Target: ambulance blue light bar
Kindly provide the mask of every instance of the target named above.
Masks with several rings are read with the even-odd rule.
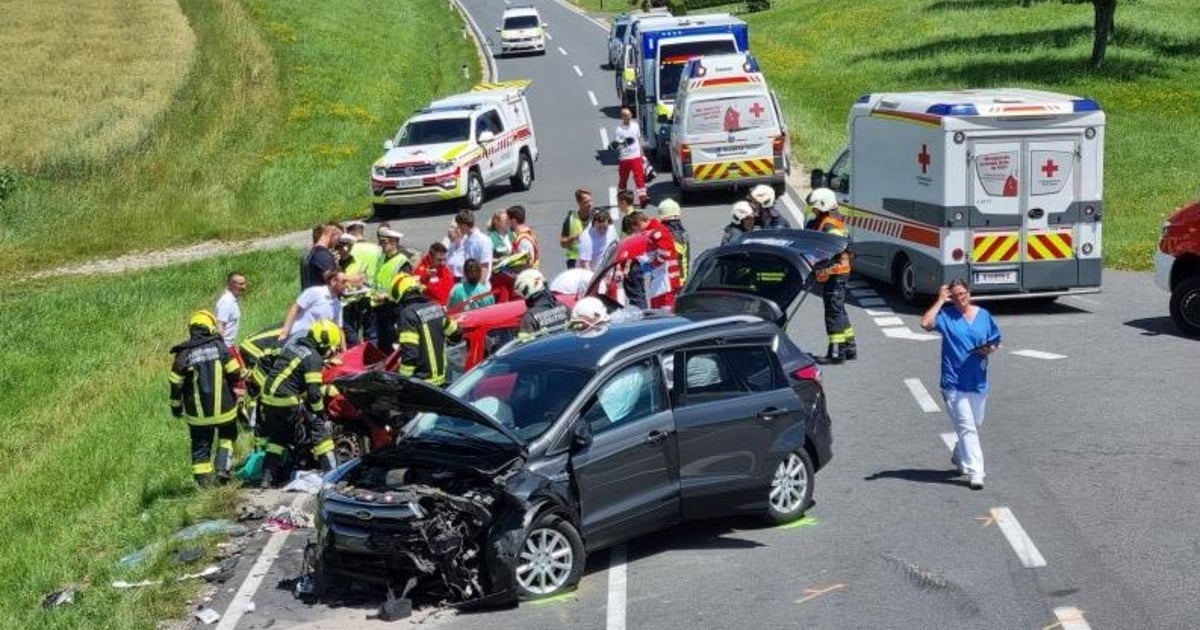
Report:
[[[973,104],[954,104],[941,103],[930,106],[925,113],[944,116],[975,116],[979,115],[977,110]]]
[[[1097,101],[1086,98],[1074,100],[1072,103],[1074,112],[1086,112],[1101,111],[1101,106]]]

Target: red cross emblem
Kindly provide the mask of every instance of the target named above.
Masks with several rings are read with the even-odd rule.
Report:
[[[1055,174],[1060,167],[1054,163],[1053,159],[1048,159],[1041,169],[1045,174],[1047,178],[1053,178]]]
[[[753,114],[755,118],[761,118],[762,114],[765,110],[760,103],[756,102],[748,110]]]
[[[921,167],[922,174],[927,173],[927,168],[931,162],[931,156],[928,152],[927,145],[923,143],[921,152],[918,155],[918,161]]]

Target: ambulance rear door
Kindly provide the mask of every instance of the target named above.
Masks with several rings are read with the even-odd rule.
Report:
[[[773,148],[776,138],[781,135],[780,124],[771,101],[770,92],[764,87],[758,90],[707,94],[701,89],[689,95],[685,107],[686,122],[682,139],[690,149],[694,177],[699,182],[769,177],[775,174]]]

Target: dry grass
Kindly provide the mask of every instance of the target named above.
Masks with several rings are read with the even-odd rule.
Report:
[[[0,0],[0,125],[0,161],[24,170],[54,171],[98,165],[143,143],[186,77],[195,46],[195,37],[175,0],[97,0],[83,3],[60,0]]]

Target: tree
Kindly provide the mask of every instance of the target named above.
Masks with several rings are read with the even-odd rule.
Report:
[[[1094,12],[1094,35],[1091,62],[1091,67],[1095,70],[1099,70],[1103,66],[1109,41],[1116,37],[1115,20],[1115,13],[1117,0],[1092,0]]]

